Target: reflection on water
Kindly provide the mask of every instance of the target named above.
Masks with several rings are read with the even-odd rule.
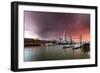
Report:
[[[63,45],[56,45],[54,46],[41,46],[33,47],[35,46],[31,47],[25,47],[24,52],[24,60],[25,62],[32,61],[40,61],[55,60],[62,60],[77,59],[85,59],[90,58],[90,50],[85,49],[83,48],[85,47],[76,49],[70,48],[63,49],[62,46]]]

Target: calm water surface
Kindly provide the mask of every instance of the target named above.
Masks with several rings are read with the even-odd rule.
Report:
[[[64,46],[60,45],[56,45],[54,46],[43,46],[33,47],[35,46],[31,47],[25,47],[24,52],[24,60],[25,62],[32,61],[40,61],[55,60],[63,60],[78,59],[86,59],[90,58],[90,52],[88,51],[83,50],[85,49],[80,48],[76,49],[70,48],[63,49],[62,47]]]

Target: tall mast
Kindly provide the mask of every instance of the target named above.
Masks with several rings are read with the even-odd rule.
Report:
[[[66,31],[64,31],[63,36],[63,40],[66,44],[67,39],[66,41]]]
[[[66,31],[65,33],[65,42],[66,40]]]
[[[80,47],[82,43],[82,35],[80,35]]]
[[[70,44],[72,44],[73,43],[71,34],[70,36]]]

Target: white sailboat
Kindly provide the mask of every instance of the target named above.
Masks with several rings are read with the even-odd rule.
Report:
[[[63,48],[70,48],[74,46],[69,44],[67,39],[66,38],[66,32],[64,32],[63,37]]]

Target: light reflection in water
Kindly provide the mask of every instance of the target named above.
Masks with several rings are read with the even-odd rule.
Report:
[[[64,49],[63,50],[62,45],[56,45],[54,46],[45,46],[31,47],[25,47],[24,54],[24,60],[25,62],[32,61],[39,61],[54,60],[62,60],[77,59],[85,59],[90,58],[90,52],[88,51],[83,51],[82,48],[76,49],[68,48]]]

